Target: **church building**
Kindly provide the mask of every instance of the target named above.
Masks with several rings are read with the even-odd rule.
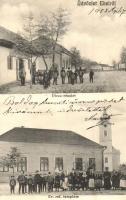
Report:
[[[19,128],[15,128],[7,132],[0,136],[0,157],[2,158],[10,152],[11,147],[16,147],[19,151],[21,153],[21,157],[18,163],[18,166],[15,167],[15,172],[19,172],[23,170],[28,173],[30,172],[34,173],[37,170],[41,171],[41,173],[48,173],[49,171],[53,173],[57,170],[62,171],[70,173],[73,169],[77,171],[81,171],[89,169],[93,169],[94,171],[101,172],[103,171],[103,146],[99,145],[99,144],[88,139],[72,131],[61,130],[41,129],[27,128],[21,127]],[[12,169],[9,169],[9,167],[0,165],[0,173],[12,173]]]
[[[114,147],[113,148],[112,141],[112,129],[111,127],[112,123],[110,121],[110,117],[106,112],[105,110],[103,113],[103,114],[100,119],[99,128],[99,141],[100,145],[104,146],[105,148],[103,155],[104,165],[104,171],[109,170],[107,171],[118,170],[120,163],[120,151],[118,150]]]

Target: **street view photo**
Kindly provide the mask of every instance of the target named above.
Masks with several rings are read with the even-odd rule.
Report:
[[[61,0],[45,1],[35,0],[37,1],[27,0],[19,0],[13,1],[5,0],[0,2],[0,94],[7,94],[11,93],[15,94],[32,93],[30,94],[53,93],[85,93],[118,92],[126,92],[126,36],[125,38],[126,28],[125,24],[126,18],[126,0],[114,1],[108,3],[105,1],[96,1],[94,4],[93,1]]]

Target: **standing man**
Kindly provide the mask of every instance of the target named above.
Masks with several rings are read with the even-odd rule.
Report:
[[[74,76],[75,74],[75,83],[77,84],[78,71],[78,69],[75,69]]]
[[[93,83],[94,75],[94,73],[92,69],[91,69],[89,73],[90,84],[91,83]]]
[[[36,194],[38,191],[40,194],[40,189],[41,181],[41,177],[38,170],[37,170],[35,175],[34,178],[35,190]]]
[[[28,182],[27,173],[25,176],[25,181],[24,190],[26,194],[27,192],[27,187],[28,183],[27,180]]]
[[[53,192],[53,189],[54,179],[50,172],[49,171],[47,179],[48,187],[48,192]]]
[[[46,70],[43,75],[43,85],[44,89],[47,89],[49,85],[49,74],[47,70]]]
[[[26,73],[24,67],[21,69],[20,68],[19,75],[21,82],[21,86],[24,86],[25,84]]]
[[[81,66],[79,70],[79,75],[80,83],[83,83],[83,77],[84,73],[82,69],[81,70]]]
[[[68,84],[71,84],[71,76],[72,70],[69,68],[68,67],[67,74],[68,80]]]
[[[73,71],[71,73],[71,84],[74,85],[75,79],[75,75]]]
[[[64,68],[62,68],[61,72],[60,76],[61,74],[62,84],[65,84],[65,81],[66,73]]]
[[[35,61],[32,65],[31,76],[32,74],[32,84],[35,85],[35,81],[36,71],[36,66]]]
[[[28,186],[28,192],[30,195],[33,191],[33,178],[31,174],[30,174],[27,180]]]
[[[17,181],[18,179],[19,185],[19,195],[22,190],[22,194],[24,194],[25,180],[24,172],[22,170],[20,176],[19,174]]]
[[[59,74],[57,69],[56,66],[53,72],[53,85],[57,85],[57,81]]]

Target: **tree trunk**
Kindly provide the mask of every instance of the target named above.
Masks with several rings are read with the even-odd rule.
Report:
[[[55,60],[55,47],[54,45],[53,49],[52,62],[52,66],[54,70]]]
[[[30,62],[30,77],[31,75],[30,79],[31,77],[30,84],[30,89],[32,89],[32,57],[31,55]]]
[[[46,70],[48,70],[48,66],[46,61],[44,55],[42,55],[43,60],[46,67]]]

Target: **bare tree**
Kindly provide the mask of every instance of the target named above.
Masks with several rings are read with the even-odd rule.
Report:
[[[36,31],[36,27],[35,20],[34,16],[32,12],[29,12],[28,15],[24,16],[22,16],[23,22],[23,29],[21,33],[19,34],[18,35],[16,39],[15,37],[15,51],[18,55],[19,52],[23,52],[23,53],[29,62],[30,68],[31,81],[30,82],[30,87],[32,87],[32,67],[33,63],[35,63],[38,56],[39,56],[37,50],[34,45],[33,41],[35,40],[37,35]]]
[[[61,38],[65,35],[68,30],[68,26],[70,23],[69,14],[67,10],[65,9],[59,8],[54,12],[50,13],[50,15],[48,16],[41,16],[38,27],[38,33],[40,37],[43,37],[49,40],[48,42],[49,48],[50,49],[45,48],[50,51],[47,52],[51,54],[52,54],[52,67],[56,66],[55,65],[55,55],[58,50],[57,49],[57,44]]]
[[[71,51],[72,56],[71,61],[72,66],[76,67],[75,68],[75,69],[81,66],[82,64],[82,59],[80,53],[80,52],[76,47],[72,47],[70,51]]]
[[[18,150],[17,147],[11,147],[11,150],[10,151],[5,157],[1,158],[0,162],[1,166],[5,167],[12,168],[13,172],[14,175],[14,171],[15,167],[17,167],[19,161],[21,156],[21,154]]]

